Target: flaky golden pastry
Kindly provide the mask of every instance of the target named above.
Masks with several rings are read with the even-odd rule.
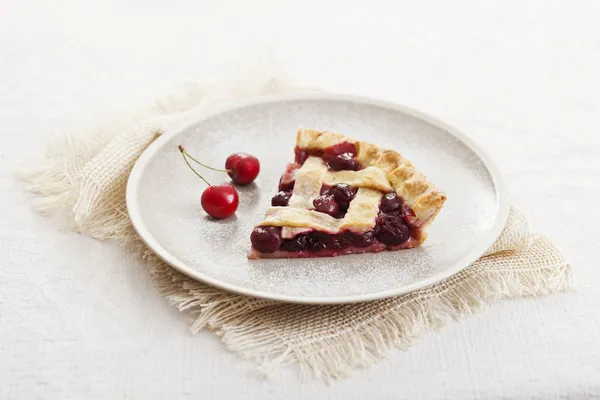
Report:
[[[416,170],[410,161],[402,157],[397,151],[386,149],[333,132],[301,128],[297,133],[295,162],[288,164],[279,182],[279,191],[273,198],[263,220],[255,226],[251,235],[252,248],[248,255],[249,259],[268,258],[324,257],[370,252],[389,251],[412,248],[421,244],[427,236],[425,228],[433,220],[444,204],[446,196],[440,191],[421,173]]]
[[[370,143],[358,140],[341,134],[328,131],[319,131],[312,129],[298,129],[296,145],[299,149],[316,150],[324,150],[339,143],[348,142],[353,143],[358,151],[357,160],[365,169],[358,171],[348,171],[326,172],[326,180],[333,181],[332,175],[341,174],[345,176],[339,180],[356,187],[376,189],[384,191],[388,188],[396,192],[414,212],[416,219],[415,223],[422,228],[430,224],[441,209],[446,200],[446,196],[420,172],[416,171],[411,162],[394,150],[381,148]],[[371,180],[355,180],[348,177],[356,175],[364,175],[366,170],[374,170],[382,171],[374,174],[380,176]]]

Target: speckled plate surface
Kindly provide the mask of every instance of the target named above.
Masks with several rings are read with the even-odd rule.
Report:
[[[452,127],[411,109],[377,100],[337,95],[304,94],[273,97],[241,103],[200,118],[195,124],[179,131],[167,132],[150,146],[137,161],[130,176],[127,189],[127,206],[135,229],[150,248],[166,262],[187,275],[211,285],[242,294],[282,301],[317,304],[368,301],[407,293],[437,282],[462,270],[484,253],[500,234],[508,216],[509,202],[507,191],[495,166],[476,144]],[[254,225],[263,218],[287,162],[292,161],[296,130],[300,127],[335,131],[385,147],[395,149],[406,157],[447,195],[447,202],[429,230],[429,237],[423,246],[416,249],[328,258],[281,260],[248,260],[249,237]],[[241,150],[255,155],[261,160],[261,172],[255,183],[239,189],[240,205],[234,217],[220,221],[212,220],[202,210],[199,199],[206,185],[187,168],[177,148],[181,144],[208,165],[222,166],[227,156]],[[214,184],[228,180],[226,174],[205,170],[205,177]]]

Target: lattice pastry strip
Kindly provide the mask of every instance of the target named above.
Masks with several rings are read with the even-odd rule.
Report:
[[[359,188],[354,198],[350,203],[348,210],[341,223],[338,230],[350,230],[354,232],[364,232],[373,228],[378,214],[380,201],[383,195],[383,193],[378,190],[367,188]]]
[[[368,167],[358,171],[327,171],[324,178],[324,183],[331,185],[338,183],[345,183],[351,186],[359,188],[371,188],[386,192],[390,192],[394,190],[390,183],[385,171],[380,168],[374,167]]]
[[[294,189],[288,204],[289,208],[308,210],[313,208],[313,199],[320,195],[320,191],[326,174],[328,169],[322,159],[318,157],[309,157],[298,171],[296,172]],[[282,238],[291,238],[307,230],[308,228],[285,226],[282,229]]]
[[[357,232],[363,232],[370,229],[374,226],[382,193],[379,188],[389,191],[392,190],[385,173],[381,169],[375,168],[358,171],[330,171],[320,157],[309,157],[300,169],[296,172],[294,189],[287,207],[272,207],[267,210],[265,219],[260,225],[282,226],[282,237],[289,238],[308,229],[316,229],[331,233],[336,233],[342,230],[351,230]],[[323,183],[333,184],[343,182],[358,188],[357,194],[350,204],[344,219],[337,219],[313,210],[313,200],[319,196]]]
[[[381,148],[370,143],[357,140],[351,137],[328,131],[319,131],[312,129],[298,129],[296,146],[301,149],[318,150],[325,150],[330,147],[345,142],[353,143],[356,147],[358,152],[357,157],[358,162],[364,167],[363,171],[373,168],[381,170],[387,177],[386,182],[414,211],[418,225],[423,227],[432,221],[441,209],[446,200],[446,196],[420,172],[416,171],[412,163],[394,150]],[[352,171],[342,171],[346,173]]]
[[[367,188],[376,189],[385,192],[390,192],[394,190],[389,181],[388,176],[385,171],[380,168],[374,167],[368,167],[362,170],[356,171],[330,171],[320,157],[309,157],[302,166],[296,173],[294,190],[288,206],[297,208],[312,209],[312,202],[320,193],[321,188],[323,184],[333,185],[337,183],[344,183],[357,188]]]
[[[373,227],[380,199],[383,194],[379,191],[388,192],[393,190],[389,183],[386,172],[379,168],[371,167],[358,171],[329,171],[323,160],[319,157],[309,157],[300,169],[296,172],[294,189],[287,208],[307,210],[313,209],[313,200],[320,195],[321,188],[324,183],[331,185],[338,183],[345,183],[359,189],[344,219],[345,224],[340,224],[334,229],[340,230],[347,229],[362,232]],[[298,216],[306,226],[283,226],[282,233],[282,238],[291,238],[298,234],[311,229],[319,229],[323,221],[321,217],[315,218],[308,212]],[[294,217],[294,212],[286,211],[281,213],[289,219]],[[314,226],[310,225],[310,220],[314,221]],[[371,188],[376,190],[362,190]]]
[[[313,199],[320,195],[320,191],[325,179],[328,168],[320,157],[309,157],[298,171],[296,172],[294,189],[288,205],[290,207],[304,209],[309,209],[313,208]]]
[[[279,193],[273,203],[287,206],[268,207],[263,222],[258,223],[251,235],[252,247],[249,258],[265,258],[329,256],[404,249],[420,245],[426,238],[425,228],[440,210],[447,198],[424,175],[414,169],[413,165],[396,151],[383,148],[332,132],[301,129],[297,133],[296,152],[296,164],[290,164],[282,177],[279,188],[288,188],[290,183],[294,185],[291,195],[287,201],[289,192]],[[342,183],[357,189],[355,194]],[[316,211],[314,203],[318,197],[316,207],[324,212]],[[324,184],[329,188],[321,194]]]
[[[350,204],[348,211],[343,219],[337,219],[323,213],[317,211],[305,209],[289,207],[271,207],[267,209],[265,219],[257,225],[260,226],[276,226],[300,228],[307,228],[314,229],[332,234],[336,234],[344,230],[350,230],[354,232],[364,232],[373,228],[378,212],[380,200],[382,196],[382,192],[373,189],[363,188],[359,188],[355,197]]]

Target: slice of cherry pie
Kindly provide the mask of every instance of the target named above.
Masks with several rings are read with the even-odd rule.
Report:
[[[396,151],[385,149],[332,132],[300,129],[297,134],[295,153],[295,162],[288,165],[279,182],[279,192],[272,199],[272,207],[267,209],[264,220],[256,225],[251,235],[252,249],[248,255],[250,259],[265,258],[289,258],[331,256],[411,248],[422,244],[427,236],[425,230],[441,209],[446,199],[445,195],[441,192]]]

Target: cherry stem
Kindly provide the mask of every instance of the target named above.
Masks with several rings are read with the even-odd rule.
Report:
[[[209,182],[196,171],[189,162],[187,157],[188,157],[192,158],[189,155],[181,145],[180,144],[179,149],[186,163],[193,172],[205,182],[208,186],[212,186]]]
[[[196,163],[204,167],[215,171],[222,172],[228,172],[226,173],[232,172],[232,170],[226,169],[218,169],[204,164],[197,160],[192,156],[184,149],[182,145],[177,146],[181,152],[190,159]]]

